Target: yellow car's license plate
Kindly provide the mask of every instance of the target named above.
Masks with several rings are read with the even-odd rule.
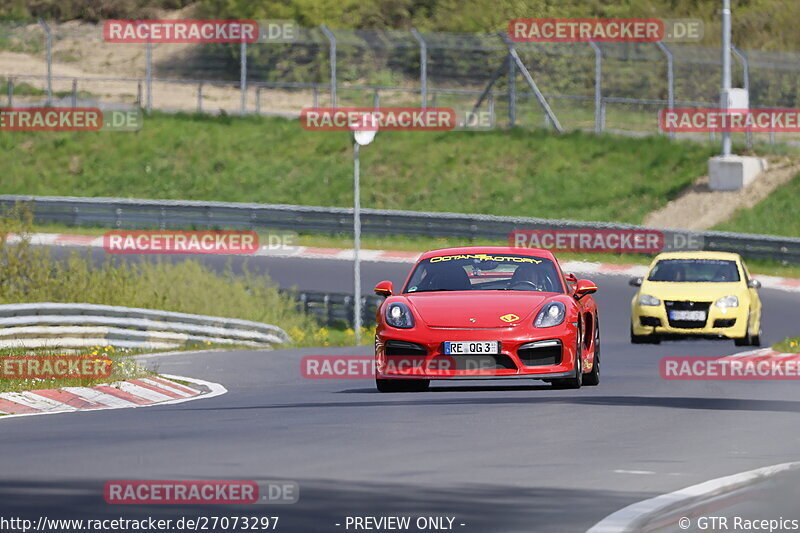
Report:
[[[676,311],[670,311],[670,318],[673,320],[700,321],[706,321],[706,312],[704,311],[674,310]]]

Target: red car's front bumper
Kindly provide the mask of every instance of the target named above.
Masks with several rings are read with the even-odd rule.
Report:
[[[387,327],[379,330],[376,336],[376,377],[382,379],[476,379],[517,378],[552,379],[574,376],[577,328],[566,322],[560,326],[539,329],[514,327],[475,329],[447,328],[432,328],[420,325],[408,330]],[[448,355],[443,353],[444,341],[500,341],[500,354],[487,355]],[[590,368],[591,361],[584,361],[584,369]]]

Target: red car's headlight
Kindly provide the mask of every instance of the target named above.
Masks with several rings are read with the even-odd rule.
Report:
[[[386,309],[385,316],[386,323],[390,326],[403,329],[414,328],[415,322],[410,310],[406,304],[401,302],[393,302],[388,305]]]
[[[547,303],[538,313],[534,321],[534,326],[538,328],[545,328],[560,325],[564,321],[566,314],[566,307],[562,302],[554,301],[553,302]]]

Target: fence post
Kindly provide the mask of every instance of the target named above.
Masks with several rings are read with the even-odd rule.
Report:
[[[9,77],[11,78],[8,78],[8,107],[13,107],[14,95],[14,78]]]
[[[420,51],[420,83],[421,105],[422,109],[427,107],[427,44],[416,28],[412,28],[411,33],[419,43]]]
[[[329,41],[330,51],[329,61],[330,67],[330,87],[331,107],[336,109],[336,87],[337,83],[336,64],[337,51],[336,48],[336,36],[324,25],[319,27]]]
[[[255,106],[255,112],[260,115],[261,111],[261,91],[262,87],[261,86],[257,86],[255,94],[256,99]]]
[[[601,119],[601,127],[604,131],[606,123],[606,105],[605,101],[601,101],[601,114],[600,112]]]
[[[508,48],[510,62],[514,63],[519,69],[528,85],[531,89],[536,97],[540,105],[551,121],[554,127],[558,133],[563,133],[564,130],[546,99],[538,87],[530,73],[520,58],[513,43],[507,34],[498,31],[498,34]]]
[[[380,98],[379,91],[380,90],[376,89],[375,90],[373,98],[373,108],[377,110],[380,106]]]
[[[243,115],[246,113],[246,101],[247,79],[247,41],[242,40],[240,47],[240,78],[241,100],[240,114]]]
[[[595,133],[598,134],[603,131],[602,112],[602,50],[595,42],[589,42],[595,54],[595,95]]]
[[[50,27],[43,19],[39,18],[38,23],[43,29],[45,33],[46,58],[47,68],[47,106],[52,105],[52,35]]]
[[[667,60],[667,72],[668,94],[668,109],[674,109],[674,56],[670,48],[662,42],[658,41],[655,43],[664,54]],[[677,134],[674,132],[669,132],[669,137],[674,138]]]
[[[152,107],[152,44],[149,40],[146,44],[146,69],[145,73],[146,81],[146,112],[150,114]]]
[[[72,107],[75,108],[77,107],[78,85],[78,79],[74,77],[72,84]]]
[[[313,88],[313,107],[318,109],[319,105],[319,89],[318,85],[315,84]]]
[[[140,79],[137,83],[137,107],[141,109],[143,106],[143,99],[142,82]]]
[[[201,80],[198,85],[197,107],[197,111],[198,113],[202,113],[203,107],[202,108],[203,102],[203,92],[204,84]]]
[[[509,107],[508,111],[509,115],[509,127],[514,127],[516,122],[516,80],[515,63],[509,53],[508,58],[508,66],[509,70],[508,75],[508,93]]]

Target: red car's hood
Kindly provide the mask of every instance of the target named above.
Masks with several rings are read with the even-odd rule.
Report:
[[[430,327],[472,327],[476,328],[507,327],[525,320],[533,320],[532,313],[547,299],[554,294],[525,291],[465,291],[463,292],[436,292],[405,295],[417,314]]]

